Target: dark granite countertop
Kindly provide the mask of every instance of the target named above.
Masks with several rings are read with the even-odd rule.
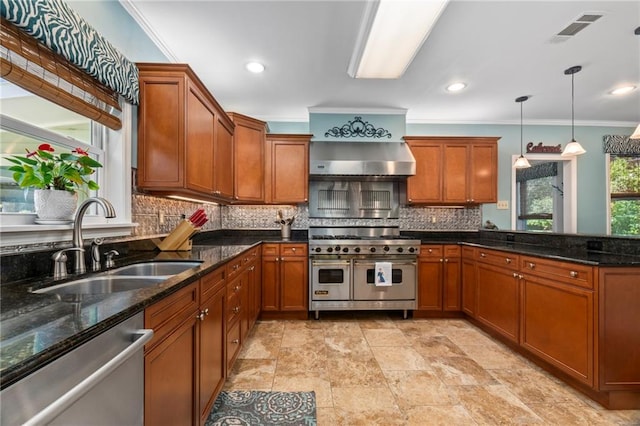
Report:
[[[282,242],[282,239],[243,236],[238,238],[217,238],[213,240],[197,241],[190,252],[169,252],[149,251],[129,254],[127,260],[117,263],[118,267],[147,260],[195,259],[204,261],[200,266],[171,277],[162,283],[141,289],[100,295],[83,295],[79,301],[68,301],[54,294],[37,294],[30,291],[53,285],[51,277],[3,284],[0,299],[0,344],[0,388],[4,388],[15,382],[120,322],[141,311],[151,304],[195,281],[249,248],[264,241]],[[77,279],[82,276],[73,276],[66,281]]]

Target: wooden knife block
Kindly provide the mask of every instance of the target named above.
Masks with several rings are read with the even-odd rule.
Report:
[[[201,228],[195,226],[187,220],[183,220],[173,231],[162,240],[158,239],[152,239],[152,241],[161,251],[189,251],[192,247],[191,237],[197,233]]]

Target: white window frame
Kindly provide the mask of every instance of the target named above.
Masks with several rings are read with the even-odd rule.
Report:
[[[100,185],[99,196],[104,197],[112,203],[116,211],[116,218],[106,219],[101,209],[97,210],[97,215],[85,215],[82,226],[84,240],[99,237],[117,237],[131,235],[132,228],[136,225],[131,222],[131,155],[133,118],[134,108],[127,103],[123,103],[121,116],[122,130],[116,131],[104,127],[103,146],[105,156],[101,176],[98,183]],[[71,241],[73,224],[65,225],[48,225],[34,224],[35,214],[10,214],[2,213],[0,217],[0,247],[15,246]]]
[[[577,233],[577,162],[576,157],[561,157],[560,154],[526,154],[527,160],[554,161],[561,161],[563,165],[562,169],[563,173],[563,191],[564,195],[563,200],[563,215],[562,219],[563,229],[553,232],[572,233]],[[512,167],[511,186],[512,191],[511,198],[511,230],[517,230],[517,217],[518,203],[516,175],[516,169]],[[520,156],[515,154],[512,155],[511,164]]]

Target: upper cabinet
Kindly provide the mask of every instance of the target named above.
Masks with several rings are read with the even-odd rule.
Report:
[[[309,153],[309,145],[312,134],[268,134],[266,140],[265,165],[265,203],[270,204],[283,204],[304,203],[308,201]]]
[[[265,161],[266,123],[262,121],[236,113],[232,112],[227,114],[235,124],[233,139],[235,164],[234,181],[234,198],[237,202],[258,203],[263,203],[265,199]]]
[[[416,175],[408,178],[407,183],[407,199],[409,203],[439,205],[493,203],[497,202],[497,141],[498,137],[444,137],[404,136],[416,160]]]
[[[180,195],[205,200],[231,200],[233,196],[233,123],[187,64],[155,64],[139,63],[140,93],[140,105],[138,111],[138,169],[137,184],[140,189],[160,195]]]

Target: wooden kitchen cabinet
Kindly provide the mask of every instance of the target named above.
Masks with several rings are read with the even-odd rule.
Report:
[[[268,134],[266,138],[265,163],[265,204],[291,204],[304,203],[308,201],[309,155],[309,145],[312,135],[304,134]]]
[[[144,419],[146,425],[170,424],[175,425],[196,425],[195,407],[198,400],[196,382],[198,356],[199,322],[197,318],[199,297],[198,283],[193,283],[149,307],[145,311],[145,328],[154,329],[154,337],[145,347],[144,363],[145,373]]]
[[[461,264],[461,285],[462,289],[461,293],[461,303],[462,311],[471,317],[475,317],[477,309],[477,304],[476,289],[477,285],[476,266],[476,249],[469,247],[462,247]]]
[[[519,338],[519,275],[518,271],[519,265],[519,256],[493,250],[477,249],[476,270],[477,278],[476,293],[477,303],[476,318],[483,323],[513,342],[518,344]]]
[[[495,203],[497,199],[497,141],[498,137],[451,137],[405,136],[404,138],[416,159],[416,175],[407,178],[407,199],[409,203],[439,205]]]
[[[233,195],[233,153],[232,146],[233,124],[226,114],[189,66],[184,64],[139,63],[140,103],[138,110],[138,136],[137,187],[143,191],[161,195],[179,195],[208,200],[230,200]]]
[[[600,267],[598,273],[599,316],[597,321],[598,351],[599,355],[598,364],[600,390],[609,392],[608,397],[609,408],[616,409],[640,409],[640,326],[640,269],[629,267]]]
[[[308,268],[307,245],[302,243],[269,243],[262,246],[262,317],[285,317],[306,319],[308,315]]]
[[[594,386],[593,344],[593,307],[594,295],[593,291],[534,275],[530,271],[521,275],[522,298],[521,303],[521,346],[588,386]]]
[[[456,245],[422,245],[418,259],[419,272],[418,293],[418,306],[416,314],[420,316],[419,311],[460,311],[460,247]]]
[[[265,202],[265,152],[267,123],[235,112],[231,112],[227,114],[235,124],[233,138],[234,160],[235,165],[234,174],[234,200],[238,202],[261,203]]]

